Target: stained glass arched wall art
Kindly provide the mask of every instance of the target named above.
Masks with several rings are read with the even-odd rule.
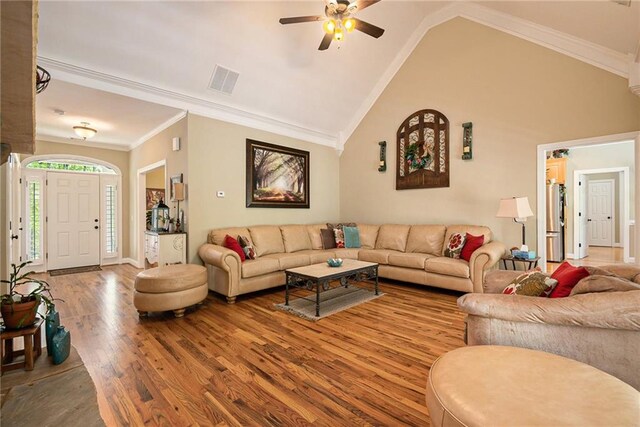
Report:
[[[417,112],[406,118],[397,131],[396,190],[427,188],[449,187],[449,121],[443,114],[435,110],[426,109]]]

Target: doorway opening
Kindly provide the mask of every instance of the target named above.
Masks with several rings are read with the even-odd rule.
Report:
[[[166,160],[162,160],[139,169],[137,170],[137,186],[135,208],[134,235],[133,244],[134,248],[131,254],[135,254],[135,266],[139,268],[144,268],[145,232],[150,225],[151,218],[150,213],[153,206],[156,205],[161,197],[165,202],[168,194],[167,187]]]
[[[635,245],[635,169],[636,147],[640,142],[640,132],[628,133],[538,146],[537,211],[537,232],[538,252],[543,266],[553,271],[565,259],[576,265],[599,265],[634,261]]]
[[[11,209],[12,223],[20,225],[11,239],[16,239],[13,260],[31,261],[30,270],[39,271],[119,263],[121,258],[122,218],[121,171],[114,165],[96,159],[69,155],[30,156],[19,168],[19,179],[12,185],[11,194],[15,209]]]

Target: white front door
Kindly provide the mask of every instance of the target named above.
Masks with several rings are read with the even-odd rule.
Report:
[[[16,154],[10,154],[8,161],[9,170],[6,190],[8,195],[7,200],[7,208],[9,220],[9,230],[8,243],[9,247],[3,249],[8,250],[9,262],[18,265],[23,261],[20,257],[22,247],[21,243],[23,236],[21,218],[21,201],[20,172],[20,160]]]
[[[602,246],[613,247],[613,239],[614,191],[614,180],[595,180],[588,183],[588,244],[592,246]]]
[[[100,208],[99,176],[90,174],[74,173],[48,172],[47,177],[48,181],[47,190],[47,230],[48,270],[83,266],[96,265],[100,264],[100,232],[99,228]]]

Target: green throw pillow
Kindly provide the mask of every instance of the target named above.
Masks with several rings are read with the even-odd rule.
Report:
[[[343,226],[344,237],[345,247],[348,248],[361,248],[360,240],[359,231],[357,227]]]

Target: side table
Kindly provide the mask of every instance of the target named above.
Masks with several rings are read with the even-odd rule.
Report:
[[[22,368],[26,370],[33,370],[35,360],[42,354],[41,341],[41,326],[44,319],[37,319],[35,323],[30,327],[14,330],[5,330],[0,334],[2,349],[2,360],[0,370],[2,374],[7,371]],[[24,340],[24,350],[13,351],[13,339],[22,337]],[[24,360],[15,362],[14,358],[20,356],[24,356]]]
[[[516,268],[516,262],[522,263],[523,265],[527,264],[527,270],[537,267],[540,256],[532,259],[528,259],[516,258],[512,256],[503,256],[501,259],[504,266],[505,270],[508,270],[507,261],[510,261],[514,271]]]

